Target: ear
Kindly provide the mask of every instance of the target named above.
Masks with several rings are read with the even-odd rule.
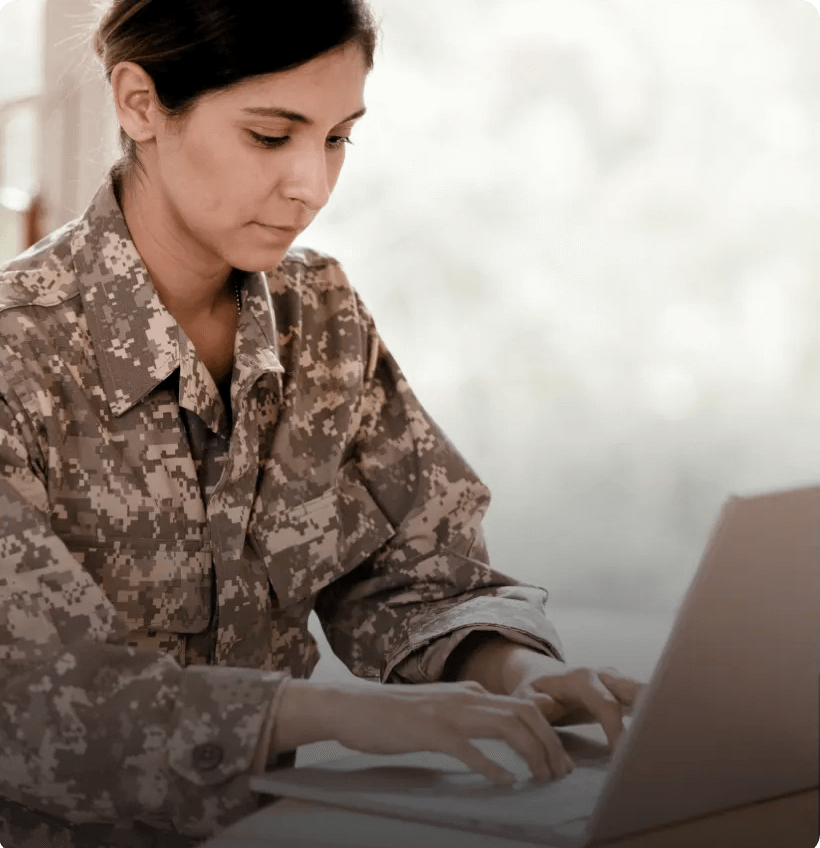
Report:
[[[113,68],[111,75],[111,83],[114,103],[120,125],[127,135],[138,143],[145,143],[156,138],[161,117],[156,105],[156,94],[153,81],[141,66],[132,62],[120,62]]]

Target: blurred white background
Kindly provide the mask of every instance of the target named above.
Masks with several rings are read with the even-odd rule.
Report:
[[[383,35],[366,94],[368,115],[359,123],[335,197],[300,242],[340,258],[419,397],[494,492],[486,527],[493,563],[503,572],[550,589],[554,620],[579,646],[596,622],[656,619],[663,630],[689,582],[720,504],[729,496],[817,484],[820,479],[820,15],[807,0],[373,0]],[[0,122],[5,121],[1,183],[8,203],[43,188],[51,227],[82,212],[114,151],[112,113],[82,37],[90,5],[82,0],[0,0]],[[11,121],[1,101],[41,94],[38,108]],[[7,210],[0,250],[12,255],[16,217]]]

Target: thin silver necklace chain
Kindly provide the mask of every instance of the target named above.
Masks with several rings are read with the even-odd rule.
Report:
[[[234,276],[233,283],[233,287],[235,292],[237,305],[237,313],[241,314],[242,304],[239,284],[236,278]]]

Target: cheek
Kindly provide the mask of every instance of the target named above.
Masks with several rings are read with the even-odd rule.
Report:
[[[168,161],[170,167],[168,176],[173,183],[181,206],[186,208],[193,219],[211,219],[211,224],[230,226],[247,196],[247,190],[255,184],[240,144],[212,133],[188,133]]]

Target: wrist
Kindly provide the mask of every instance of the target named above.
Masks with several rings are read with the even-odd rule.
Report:
[[[477,645],[464,661],[456,678],[458,680],[473,680],[480,683],[485,689],[496,694],[509,694],[515,691],[521,681],[531,673],[533,661],[537,661],[542,667],[554,667],[556,673],[564,668],[564,663],[548,654],[539,651],[531,647],[512,642],[499,633],[487,634],[488,638]]]
[[[520,646],[513,643],[497,632],[478,632],[468,636],[459,647],[462,651],[453,679],[460,681],[476,681],[489,691],[498,694],[505,694],[503,669],[510,654]]]
[[[269,749],[269,761],[275,760],[277,754],[288,751],[293,751],[302,745],[325,740],[324,712],[322,709],[321,684],[302,679],[295,678],[287,681],[285,690],[282,694],[274,720]]]
[[[565,663],[549,654],[537,650],[531,647],[520,645],[515,645],[516,650],[511,651],[503,657],[499,673],[502,683],[504,694],[510,694],[515,692],[523,681],[546,674],[561,675],[566,671]]]
[[[381,685],[361,680],[328,682],[319,682],[295,678],[288,681],[276,714],[269,749],[269,762],[274,760],[278,754],[295,750],[302,745],[337,739],[339,734],[339,721],[343,720],[349,709],[347,695],[360,693],[369,687],[377,687]]]

